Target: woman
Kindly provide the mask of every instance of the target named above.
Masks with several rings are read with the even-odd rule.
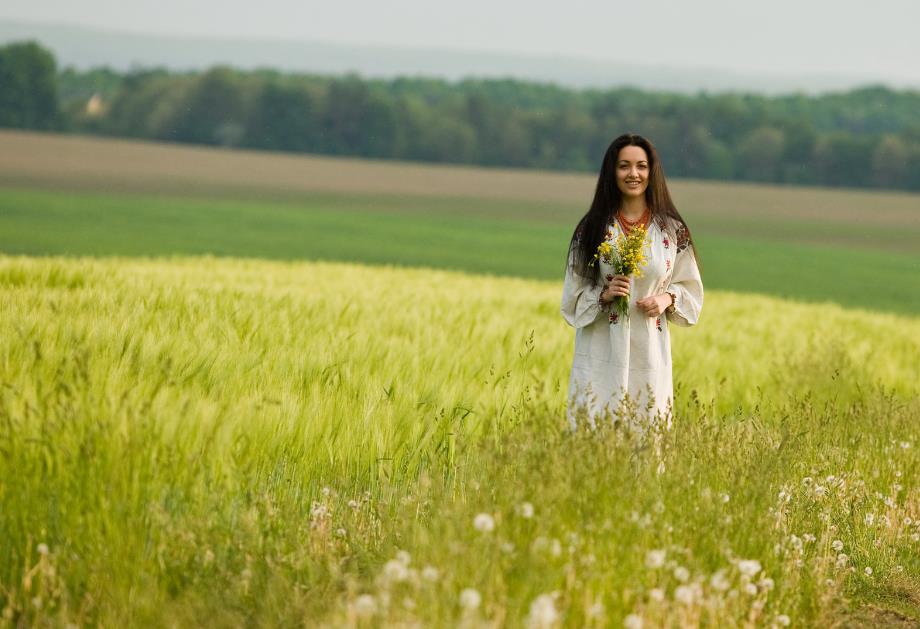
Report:
[[[702,307],[703,288],[690,232],[671,199],[656,150],[648,140],[638,135],[626,134],[614,139],[604,156],[592,204],[571,237],[561,308],[564,319],[576,329],[574,360],[569,385],[568,421],[573,430],[583,421],[593,428],[602,419],[638,422],[630,427],[644,433],[650,422],[663,421],[670,428],[673,391],[669,323],[685,326],[696,325]],[[615,276],[612,265],[594,256],[603,240],[614,242],[619,234],[626,234],[640,224],[648,230],[645,239],[646,264],[641,269],[641,277]],[[628,297],[628,317],[619,316],[611,304],[618,295]]]

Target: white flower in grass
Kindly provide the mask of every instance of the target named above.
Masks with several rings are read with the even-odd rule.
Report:
[[[665,600],[665,591],[660,588],[654,588],[649,591],[649,596],[650,600],[657,602],[661,602]]]
[[[403,564],[404,566],[408,566],[411,562],[411,556],[407,551],[403,550],[399,550],[396,554],[396,560]]]
[[[603,603],[599,601],[597,601],[590,606],[586,611],[586,615],[590,618],[596,619],[600,618],[604,615],[605,609]]]
[[[461,591],[459,599],[460,605],[465,609],[471,611],[477,609],[481,603],[481,595],[475,588],[466,588]]]
[[[527,626],[539,629],[551,627],[559,620],[559,614],[555,607],[555,596],[552,594],[541,594],[531,603],[527,620]]]
[[[913,521],[909,516],[905,516],[903,520],[903,524],[906,526],[910,526],[913,522]]]
[[[795,535],[791,534],[789,540],[790,538],[790,543],[793,548],[797,550],[801,550],[803,546],[802,539]]]
[[[870,566],[866,566],[864,570],[864,573],[868,576],[872,576],[873,572],[873,570]]]
[[[647,553],[645,561],[646,566],[651,569],[656,569],[661,567],[664,565],[666,558],[666,550],[655,549],[657,550],[652,550]]]
[[[562,546],[559,540],[554,538],[551,542],[551,547],[550,551],[553,557],[557,557],[561,556],[562,552]]]
[[[39,555],[43,556],[47,556],[49,553],[49,548],[47,544],[41,543],[37,545],[36,549]]]
[[[844,546],[843,542],[840,540],[834,540],[831,545],[832,549],[837,552],[839,552],[843,550]]]
[[[636,614],[628,614],[624,619],[623,623],[624,629],[642,629],[643,625],[643,621],[642,617]]]
[[[495,522],[493,517],[487,513],[480,513],[475,516],[473,523],[475,529],[480,532],[487,533],[493,531],[495,527]]]
[[[744,591],[749,595],[754,597],[757,593],[757,588],[755,584],[751,583],[744,584]]]
[[[426,565],[423,569],[421,573],[422,578],[426,581],[431,582],[436,582],[439,577],[439,571],[434,567],[430,565]]]
[[[751,579],[761,571],[761,563],[757,560],[740,560],[737,564],[740,573],[746,578]]]
[[[690,585],[681,585],[676,588],[674,594],[675,600],[680,603],[687,605],[692,605],[695,601],[697,597],[697,589]]]
[[[774,588],[775,584],[773,579],[768,577],[764,577],[759,581],[758,586],[762,589],[766,591],[772,590]]]
[[[730,588],[730,581],[726,578],[726,569],[720,569],[713,574],[710,579],[710,584],[715,590],[724,592]]]
[[[519,511],[522,518],[529,519],[533,518],[535,512],[533,504],[529,502],[525,502],[520,505]]]
[[[387,581],[394,582],[403,582],[408,578],[409,574],[406,565],[398,559],[389,560],[384,566],[383,573]]]
[[[348,501],[347,506],[352,509],[356,510],[360,508],[360,504],[357,500],[352,499]]]
[[[807,487],[811,485],[813,481],[812,477],[806,477],[802,478],[802,484]]]
[[[843,553],[839,553],[836,559],[836,565],[838,568],[842,568],[846,567],[849,563],[849,557]]]
[[[816,537],[812,534],[808,533],[804,533],[806,534],[803,534],[803,541],[806,543],[812,543],[816,541]]]
[[[913,533],[911,536],[911,541],[916,542],[920,542],[920,533]]]
[[[784,614],[781,614],[776,617],[776,623],[781,626],[785,627],[791,625],[791,620],[789,616]]]
[[[682,566],[678,566],[674,569],[673,574],[676,579],[681,582],[685,582],[690,578],[690,574],[688,569]]]
[[[865,515],[864,521],[866,525],[871,526],[873,525],[875,520],[875,514],[870,512]]]
[[[722,493],[720,496],[722,502],[727,504],[730,500],[730,495],[727,493]]]
[[[364,619],[371,617],[377,612],[377,604],[373,595],[367,594],[361,594],[354,602],[354,610],[357,616]]]

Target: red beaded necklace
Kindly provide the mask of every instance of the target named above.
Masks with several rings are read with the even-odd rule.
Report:
[[[646,208],[645,212],[637,219],[633,221],[628,220],[619,212],[617,212],[617,219],[624,234],[629,234],[632,229],[638,225],[648,228],[647,227],[650,216],[650,212],[648,208]]]

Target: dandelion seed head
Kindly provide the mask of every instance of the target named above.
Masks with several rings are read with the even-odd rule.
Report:
[[[462,608],[469,611],[477,609],[481,603],[481,595],[475,588],[466,588],[460,592],[459,602]]]
[[[758,586],[765,591],[769,591],[773,589],[775,585],[774,579],[768,577],[764,577],[759,581]]]
[[[666,550],[657,549],[656,550],[652,550],[647,553],[645,561],[646,566],[651,569],[656,569],[661,567],[664,565],[666,558]]]
[[[480,532],[487,533],[493,531],[495,527],[495,522],[493,517],[487,513],[480,513],[475,516],[473,523],[475,529]]]
[[[752,559],[750,560],[740,560],[737,564],[739,571],[744,577],[751,579],[759,573],[762,568],[760,562],[757,560]]]
[[[599,601],[597,601],[590,606],[586,611],[586,615],[590,618],[596,619],[600,618],[604,615],[605,609],[603,603]]]
[[[710,578],[710,584],[715,590],[724,592],[729,589],[730,583],[726,575],[726,569],[718,569]]]
[[[844,547],[843,541],[839,540],[834,540],[831,545],[832,549],[838,553],[842,551]]]
[[[868,576],[872,576],[873,572],[873,570],[870,566],[866,566],[864,570],[864,573]]]
[[[837,555],[836,562],[836,566],[839,568],[843,568],[847,566],[849,562],[849,558],[845,553],[841,553]]]
[[[397,559],[392,559],[385,564],[383,570],[383,575],[387,581],[397,583],[402,582],[407,580],[409,575],[406,565]]]
[[[49,549],[48,545],[44,543],[39,543],[36,548],[37,551],[40,556],[47,556],[49,553]]]
[[[745,593],[751,596],[755,596],[758,590],[755,584],[751,583],[744,584],[744,589]]]
[[[555,606],[555,594],[541,594],[532,601],[527,619],[527,626],[536,629],[541,629],[554,626],[559,619],[559,614]]]
[[[436,582],[439,577],[439,571],[434,567],[430,565],[426,565],[423,569],[421,573],[422,578],[426,581],[431,582]]]
[[[533,504],[529,502],[525,502],[520,505],[520,514],[522,518],[529,519],[533,518],[535,511]]]
[[[643,621],[642,617],[636,614],[632,613],[625,617],[623,623],[624,629],[642,629],[643,625]]]
[[[665,600],[665,591],[660,588],[654,588],[649,591],[649,596],[650,600],[657,602],[661,602]]]
[[[377,610],[377,605],[376,600],[372,594],[362,594],[355,599],[353,606],[353,608],[357,616],[363,619],[369,618],[375,614]]]
[[[689,570],[683,566],[679,566],[674,569],[673,574],[676,579],[681,582],[685,582],[689,579],[690,575]]]
[[[680,585],[675,589],[674,596],[676,601],[685,605],[692,605],[696,599],[696,589],[690,585]]]
[[[791,625],[791,620],[789,616],[785,614],[779,614],[776,618],[776,623],[781,626],[785,627]]]

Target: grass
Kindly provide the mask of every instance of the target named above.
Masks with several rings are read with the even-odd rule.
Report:
[[[223,200],[155,196],[6,189],[0,191],[0,251],[10,254],[43,255],[154,256],[210,254],[275,259],[329,260],[430,267],[499,275],[558,280],[575,216],[547,204],[505,201],[338,196],[320,195],[298,202]],[[761,293],[813,302],[832,301],[843,305],[910,314],[920,314],[920,256],[883,245],[883,235],[874,241],[859,228],[843,222],[833,223],[823,237],[816,227],[804,233],[793,223],[783,224],[761,220],[739,230],[740,222],[704,220],[695,225],[707,288]],[[895,231],[892,238],[910,238],[910,231]],[[861,247],[853,247],[848,239],[862,239]]]
[[[698,327],[673,331],[678,415],[673,429],[645,443],[620,426],[589,434],[565,432],[562,412],[573,336],[558,314],[559,283],[391,267],[210,258],[92,259],[1,257],[0,267],[0,533],[0,621],[11,626],[53,624],[263,626],[322,624],[340,626],[477,624],[602,626],[640,617],[651,626],[827,625],[875,606],[899,618],[920,616],[920,492],[914,419],[918,414],[920,322],[915,318],[711,290]]]

